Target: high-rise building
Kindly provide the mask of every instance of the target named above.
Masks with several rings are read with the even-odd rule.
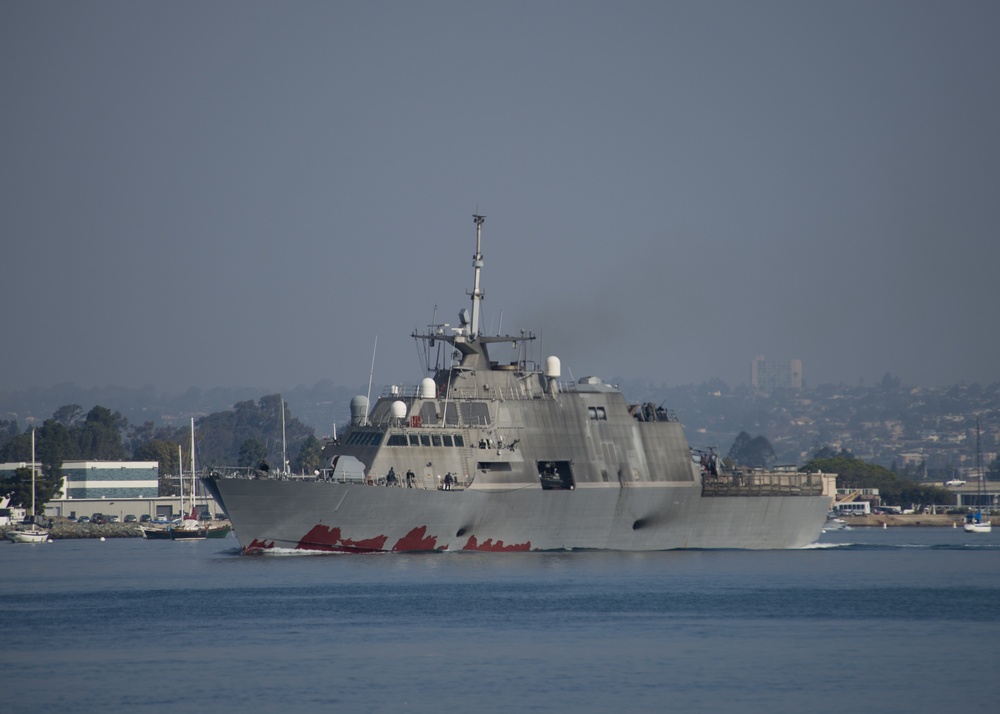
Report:
[[[756,357],[751,364],[751,387],[764,392],[769,392],[779,388],[787,388],[800,389],[802,385],[802,360],[796,359],[785,361],[769,361],[762,355]]]

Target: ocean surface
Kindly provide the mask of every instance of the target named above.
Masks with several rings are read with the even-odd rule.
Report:
[[[0,701],[5,712],[208,712],[795,712],[1000,712],[1000,532],[979,535],[948,528],[857,529],[827,533],[811,548],[785,551],[680,551],[633,554],[619,552],[241,556],[235,538],[176,543],[136,539],[60,541],[37,545],[0,543],[0,619],[2,630]]]

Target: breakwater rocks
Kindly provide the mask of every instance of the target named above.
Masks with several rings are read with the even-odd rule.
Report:
[[[97,538],[127,538],[142,537],[142,533],[138,525],[134,523],[119,523],[105,524],[79,523],[63,520],[55,520],[48,534],[51,540],[68,539]],[[0,526],[0,538],[6,538],[6,531],[15,526]]]

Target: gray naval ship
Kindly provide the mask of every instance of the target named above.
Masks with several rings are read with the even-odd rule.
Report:
[[[725,473],[713,452],[693,453],[674,413],[652,404],[629,404],[618,389],[593,377],[565,383],[557,357],[546,357],[543,369],[527,358],[534,334],[483,335],[480,326],[483,216],[477,216],[471,309],[461,310],[459,327],[437,324],[411,334],[424,348],[426,376],[418,386],[387,388],[371,409],[365,396],[352,399],[350,428],[322,452],[326,468],[313,477],[273,476],[238,477],[215,474],[205,479],[206,486],[230,517],[244,554],[287,549],[336,552],[495,551],[606,549],[633,551],[696,548],[774,549],[800,547],[816,541],[826,520],[835,475],[794,473]],[[491,359],[490,350],[504,346],[517,357],[505,363]]]

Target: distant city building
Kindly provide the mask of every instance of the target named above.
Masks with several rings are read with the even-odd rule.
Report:
[[[801,360],[796,359],[785,361],[768,361],[762,355],[755,358],[751,364],[751,388],[765,392],[770,392],[779,388],[802,389],[802,365]]]

